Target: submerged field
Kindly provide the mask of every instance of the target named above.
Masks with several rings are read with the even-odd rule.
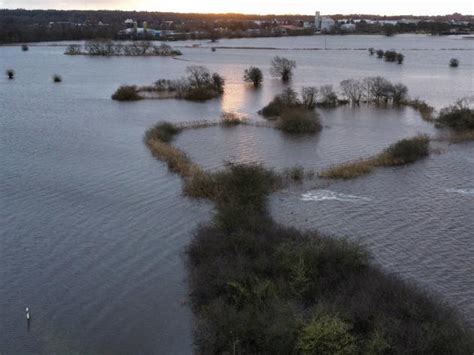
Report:
[[[224,111],[234,111],[258,120],[257,112],[285,87],[268,75],[268,62],[277,53],[296,59],[298,66],[291,86],[334,84],[344,79],[378,74],[407,85],[413,98],[417,96],[439,109],[472,91],[472,43],[456,39],[403,36],[393,37],[330,37],[328,47],[354,48],[365,46],[405,49],[405,61],[402,67],[373,59],[364,51],[219,50],[182,48],[182,61],[169,58],[95,58],[63,56],[64,47],[31,46],[28,54],[15,47],[0,48],[2,69],[14,68],[17,76],[13,82],[1,79],[0,109],[2,113],[1,154],[2,204],[0,215],[3,225],[0,253],[1,308],[6,310],[0,323],[0,351],[125,353],[132,352],[192,353],[191,316],[187,303],[182,254],[198,225],[210,221],[213,206],[181,197],[181,181],[153,158],[142,143],[143,132],[159,121],[185,122],[204,119],[215,120]],[[351,182],[324,182],[313,180],[271,195],[269,209],[276,221],[302,229],[313,229],[337,237],[346,237],[366,245],[378,265],[439,295],[474,324],[471,232],[474,227],[470,214],[473,199],[474,149],[472,143],[444,146],[443,151],[411,166],[377,170],[374,174]],[[244,162],[260,161],[279,170],[297,165],[318,169],[377,153],[394,141],[421,133],[434,134],[435,129],[410,108],[394,110],[343,107],[330,111],[321,110],[322,132],[314,136],[290,137],[271,129],[242,126],[231,128],[219,127],[183,132],[174,143],[207,169],[218,170],[225,160]],[[147,85],[155,79],[180,77],[187,65],[204,64],[228,79],[224,97],[205,103],[145,100],[127,105],[111,101],[110,94],[121,84]],[[240,76],[250,62],[261,67],[266,78],[260,92],[245,86]],[[321,46],[320,38],[272,39],[268,45],[284,48]],[[22,319],[24,306],[30,306],[34,321],[28,334]],[[458,57],[462,65],[453,72],[446,64],[450,57]],[[58,87],[50,82],[52,73],[60,74],[64,80]],[[235,45],[262,46],[250,40],[236,40]],[[223,41],[222,45],[234,45],[232,41]]]

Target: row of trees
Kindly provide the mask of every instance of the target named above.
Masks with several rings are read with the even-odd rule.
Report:
[[[121,44],[106,40],[93,40],[86,42],[83,52],[81,45],[69,45],[65,53],[65,54],[70,55],[110,56],[177,56],[183,54],[178,50],[174,49],[170,46],[164,43],[158,46],[153,44],[152,42],[146,41],[133,42],[126,44]]]
[[[374,102],[378,103],[383,102],[392,102],[395,104],[400,104],[406,99],[408,91],[407,87],[400,83],[394,84],[379,75],[375,77],[367,77],[361,80],[349,79],[341,81],[340,86],[343,93],[350,102],[354,104],[359,104],[362,102]]]
[[[386,62],[397,62],[398,64],[402,64],[404,60],[404,55],[393,50],[384,51],[380,49],[376,50],[373,48],[369,48],[369,52],[372,57],[375,53],[378,56],[376,57],[380,59],[384,58]]]

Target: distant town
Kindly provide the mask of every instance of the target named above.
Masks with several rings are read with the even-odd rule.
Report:
[[[469,35],[474,34],[474,16],[470,15],[455,14],[443,16],[394,16],[356,15],[325,15],[316,10],[313,16],[303,15],[268,15],[212,14],[191,14],[144,12],[88,11],[23,10],[0,10],[0,43],[5,43],[66,40],[79,40],[103,38],[112,39],[144,39],[168,41],[190,39],[205,39],[216,40],[221,38],[267,37],[326,34],[382,34],[390,36],[400,33],[424,33],[436,35],[448,35],[452,34]]]

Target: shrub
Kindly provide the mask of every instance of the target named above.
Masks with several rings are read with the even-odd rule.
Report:
[[[58,74],[54,74],[52,78],[53,78],[53,82],[56,83],[61,83],[62,81],[62,77],[59,75]]]
[[[263,79],[263,74],[261,70],[259,68],[251,66],[251,67],[245,70],[243,78],[245,82],[252,83],[254,87],[258,87],[261,86]]]
[[[335,179],[350,179],[369,174],[374,170],[375,164],[373,159],[365,159],[336,165],[325,170],[318,174],[321,178]]]
[[[377,58],[378,58],[380,59],[384,57],[384,51],[380,49],[376,51]]]
[[[275,96],[273,100],[269,104],[263,108],[260,112],[264,117],[276,117],[281,115],[283,111],[287,109],[300,107],[303,105],[300,101],[296,92],[292,88],[287,88],[279,95]]]
[[[217,97],[218,93],[214,90],[210,88],[202,87],[192,87],[194,88],[189,88],[184,94],[184,99],[192,101],[206,101]]]
[[[226,112],[221,115],[221,117],[220,124],[225,127],[230,127],[235,126],[241,124],[246,121],[243,118],[236,114],[231,112]]]
[[[350,325],[343,321],[337,316],[323,315],[314,319],[304,327],[301,333],[298,346],[303,354],[338,354],[342,355],[359,354],[357,340],[350,332]]]
[[[112,96],[113,101],[114,100],[121,101],[134,101],[141,100],[142,98],[139,94],[136,86],[122,86],[117,89],[117,90]]]
[[[156,125],[147,131],[146,136],[146,140],[155,139],[153,140],[158,140],[163,142],[168,143],[172,140],[174,136],[181,132],[181,129],[177,127],[171,123],[167,122],[163,122]]]
[[[459,100],[456,104],[446,107],[441,110],[436,122],[442,126],[445,126],[457,130],[469,130],[474,129],[474,109],[470,107],[465,101]]]
[[[370,55],[373,56],[375,52],[374,48],[369,48],[368,50]]]
[[[292,78],[293,72],[293,71],[296,67],[296,63],[294,60],[290,60],[284,57],[277,56],[272,60],[272,64],[271,73],[274,77],[280,77],[282,81],[286,82],[290,80]]]
[[[322,128],[319,118],[318,114],[314,111],[310,111],[305,109],[299,108],[293,109],[288,109],[282,112],[281,116],[277,124],[277,128],[287,133],[298,134],[303,134],[314,133],[319,132]]]
[[[453,59],[450,59],[449,66],[454,68],[459,66],[459,60],[455,58],[451,58]]]
[[[408,90],[408,88],[404,85],[400,83],[399,83],[392,86],[392,97],[393,103],[398,104],[399,104],[405,101],[407,96]]]
[[[82,54],[81,50],[81,46],[79,45],[69,45],[66,50],[65,54],[68,55],[78,55]]]
[[[6,69],[6,74],[9,80],[10,80],[14,79],[15,75],[15,71],[12,69],[8,69],[7,71]]]
[[[22,44],[21,49],[22,47],[22,51],[28,51],[29,50],[29,46],[26,44]]]
[[[398,64],[402,64],[403,62],[405,57],[404,56],[402,53],[397,53],[396,58]]]
[[[397,57],[397,52],[393,51],[389,50],[391,51],[386,51],[384,54],[385,61],[393,62],[396,61]]]
[[[429,137],[425,135],[420,135],[413,138],[400,140],[386,149],[378,158],[378,164],[384,166],[402,165],[412,163],[428,156],[429,154]]]

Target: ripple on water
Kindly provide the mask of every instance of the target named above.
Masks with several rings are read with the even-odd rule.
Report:
[[[306,202],[309,201],[336,201],[356,203],[359,202],[368,202],[372,200],[370,198],[340,193],[334,191],[328,190],[312,190],[301,195],[301,200]]]
[[[453,193],[465,195],[474,195],[474,188],[468,188],[464,189],[460,188],[450,188],[445,190],[447,191],[445,192],[452,193]]]

